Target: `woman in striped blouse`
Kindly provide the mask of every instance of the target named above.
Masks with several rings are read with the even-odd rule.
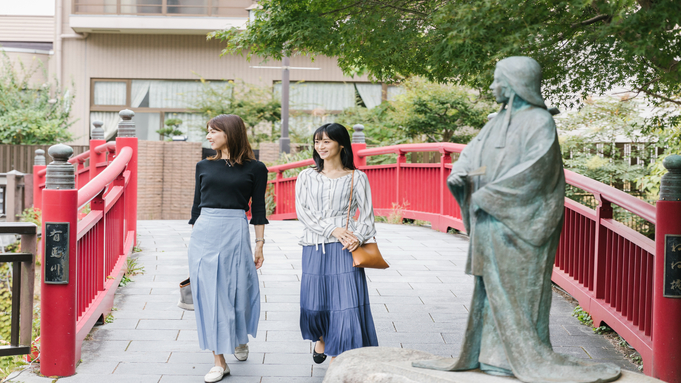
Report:
[[[328,354],[333,358],[345,351],[365,346],[377,346],[378,342],[370,308],[365,274],[363,268],[354,268],[351,252],[364,243],[373,242],[375,233],[373,208],[369,183],[366,175],[354,167],[350,137],[346,128],[340,124],[330,123],[319,127],[314,134],[314,154],[315,166],[300,173],[296,185],[296,210],[298,218],[304,225],[304,233],[299,243],[303,246],[302,264],[300,328],[303,338],[316,342],[313,355],[315,363],[322,363]],[[351,219],[345,230],[351,189],[353,193],[351,213],[359,210],[359,218],[356,222]]]

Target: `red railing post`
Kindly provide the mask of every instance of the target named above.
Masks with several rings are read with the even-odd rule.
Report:
[[[681,155],[670,155],[662,162],[669,172],[662,177],[660,189],[660,198],[656,205],[656,224],[655,228],[656,250],[654,273],[652,347],[653,351],[652,376],[667,382],[676,383],[681,382],[681,311]]]
[[[133,231],[133,244],[136,244],[137,228],[137,205],[138,183],[137,179],[138,163],[138,140],[136,133],[135,125],[132,119],[134,112],[126,109],[119,113],[122,120],[119,124],[118,131],[118,136],[116,140],[116,152],[119,153],[123,147],[129,147],[133,150],[132,157],[129,162],[127,168],[130,172],[130,178],[126,190],[126,201],[125,209],[126,231]],[[127,236],[126,232],[123,236]]]
[[[41,304],[41,357],[40,370],[44,376],[69,376],[75,374],[77,361],[76,354],[76,290],[77,266],[76,245],[78,232],[77,228],[78,194],[75,183],[74,166],[66,162],[73,153],[73,149],[63,144],[51,146],[48,152],[54,160],[47,168],[45,189],[42,194],[43,220],[43,238],[42,243],[44,259],[42,263]],[[59,268],[53,270],[54,265],[48,269],[47,257],[63,258],[67,257],[68,272],[58,277]],[[47,223],[68,223],[68,233],[46,232]],[[59,236],[65,236],[68,240],[68,248],[54,246],[49,253],[44,249],[48,240],[60,242]],[[46,280],[47,271],[51,273],[57,272],[57,277]]]
[[[102,215],[101,221],[93,229],[95,232],[94,242],[95,264],[96,275],[94,277],[96,281],[96,288],[98,292],[103,291],[106,278],[105,265],[106,254],[105,235],[106,230],[105,223],[105,202],[102,197],[103,193],[102,191],[98,196],[91,200],[90,205],[92,211],[101,211]]]
[[[45,151],[41,149],[37,149],[35,152],[36,155],[34,159],[33,174],[33,207],[37,209],[42,209],[42,189],[40,186],[45,180],[45,176],[40,174],[46,167]]]
[[[406,163],[406,157],[405,152],[399,151],[396,164],[396,178],[395,176],[396,182],[395,186],[396,194],[396,203],[399,205],[403,204],[400,198],[402,196],[401,189],[401,165]]]
[[[609,219],[613,218],[613,209],[611,203],[603,198],[602,195],[594,193],[594,196],[598,203],[596,210],[595,230],[594,253],[594,294],[597,299],[605,299],[606,291],[606,283],[607,277],[606,273],[607,257],[607,235],[608,231],[601,223],[603,219]],[[594,322],[594,325],[599,326],[600,324]],[[588,311],[590,308],[583,308]]]
[[[437,185],[439,189],[439,207],[438,211],[440,216],[441,217],[445,215],[444,207],[445,203],[445,199],[449,191],[446,186],[446,182],[448,175],[448,170],[446,167],[447,164],[451,164],[451,155],[444,147],[441,151],[440,168],[440,173]],[[442,232],[447,232],[448,225],[444,223],[440,222],[431,222],[433,228]],[[442,221],[441,219],[438,221]]]
[[[275,206],[275,210],[274,214],[280,214],[284,212],[283,206],[280,204],[284,201],[279,199],[281,186],[280,188],[281,181],[283,180],[283,173],[282,171],[278,171],[276,175],[275,182],[275,194],[274,198]]]
[[[359,168],[365,166],[366,166],[366,157],[362,157],[358,155],[359,150],[366,149],[365,135],[363,134],[364,126],[360,124],[353,125],[354,132],[352,136],[352,144],[353,160],[355,167]]]
[[[439,215],[444,215],[444,202],[446,186],[446,182],[448,169],[446,168],[446,164],[450,164],[452,160],[451,159],[451,154],[444,149],[441,151],[440,168],[440,174],[438,186],[440,190]]]

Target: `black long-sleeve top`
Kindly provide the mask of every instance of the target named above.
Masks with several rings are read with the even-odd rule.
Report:
[[[189,224],[194,224],[200,215],[202,208],[242,209],[245,211],[249,211],[249,203],[251,199],[252,218],[250,223],[254,225],[261,225],[270,223],[266,218],[265,195],[268,171],[266,166],[261,162],[255,160],[247,161],[240,165],[236,164],[228,165],[225,160],[206,160],[197,163],[196,170],[195,193]]]

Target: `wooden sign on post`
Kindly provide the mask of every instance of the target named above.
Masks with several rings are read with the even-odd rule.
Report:
[[[675,235],[667,234],[665,237],[664,260],[664,287],[663,296],[669,298],[681,298],[681,235]]]
[[[67,222],[45,222],[45,231],[43,235],[45,244],[44,259],[44,282],[47,284],[69,284],[69,244],[70,224]]]

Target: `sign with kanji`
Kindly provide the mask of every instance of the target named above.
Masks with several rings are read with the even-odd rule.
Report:
[[[68,222],[61,223],[55,222],[47,222],[45,225],[45,231],[43,234],[43,239],[45,244],[44,253],[44,282],[47,284],[69,284],[69,233],[70,226]]]
[[[663,296],[670,298],[681,298],[681,235],[675,235],[667,234],[665,237],[664,262],[664,287]]]

